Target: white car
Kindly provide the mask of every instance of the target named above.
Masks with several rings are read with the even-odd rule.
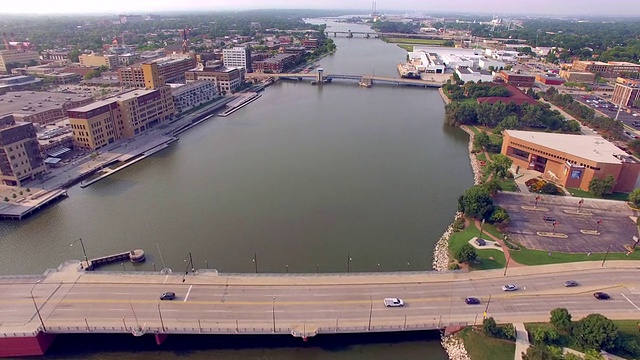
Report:
[[[503,285],[502,288],[503,291],[514,291],[518,290],[518,287],[516,285],[512,284],[505,284],[507,285]]]
[[[402,299],[396,298],[385,298],[384,301],[384,305],[387,307],[400,307],[404,306],[404,303]]]

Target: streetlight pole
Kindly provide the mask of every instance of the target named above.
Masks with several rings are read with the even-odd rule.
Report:
[[[190,251],[189,254],[189,256],[191,268],[192,275],[193,274],[195,273],[194,265],[192,257],[192,253]]]
[[[483,319],[486,319],[487,318],[487,314],[491,299],[491,293],[490,295],[485,308],[484,313]]]
[[[39,308],[35,300],[35,298],[33,294],[33,291],[35,288],[40,282],[40,280],[38,280],[33,286],[30,290],[30,295],[36,311],[38,317],[41,323],[43,331],[46,332],[46,328],[39,310]]]
[[[208,261],[206,259],[205,261],[206,269],[209,269]]]
[[[371,329],[372,313],[373,304],[371,294],[370,295],[370,310],[368,326],[368,331],[372,330]]]
[[[84,257],[85,262],[88,268],[89,266],[89,262],[85,248],[83,242],[82,238],[78,238],[78,239],[71,243],[69,247],[73,247],[74,244],[79,241],[80,242]]]
[[[507,272],[511,257],[509,252],[507,250],[507,255],[508,255],[503,276],[506,276]]]
[[[273,331],[275,334],[276,330],[276,325],[275,308],[275,304],[276,298],[277,297],[273,296],[272,308],[273,326]]]
[[[162,316],[160,308],[160,303],[158,303],[157,307],[158,309],[161,325],[163,333],[166,332]]]
[[[610,251],[611,245],[609,245],[607,249],[607,251],[601,265],[601,267],[604,267],[606,260]]]

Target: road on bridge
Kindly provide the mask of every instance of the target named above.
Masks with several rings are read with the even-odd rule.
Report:
[[[47,332],[59,333],[80,332],[130,332],[135,328],[150,332],[185,333],[296,333],[300,336],[312,336],[318,333],[382,331],[435,328],[450,324],[466,324],[481,323],[485,310],[499,322],[547,321],[552,308],[565,307],[577,318],[595,312],[614,318],[640,319],[640,284],[637,268],[599,268],[599,263],[574,267],[563,265],[511,269],[514,273],[504,277],[502,271],[444,274],[409,273],[405,274],[337,275],[269,275],[265,276],[241,275],[221,275],[206,272],[192,275],[85,273],[72,266],[39,280],[0,279],[0,333],[36,332],[43,322]],[[407,304],[402,308],[385,308],[383,302],[384,297],[401,297]],[[599,301],[592,296],[594,291],[605,291],[613,297],[610,301]],[[176,292],[176,300],[160,302],[159,295],[166,291]],[[515,283],[520,289],[514,292],[502,292],[501,285]],[[481,305],[466,305],[463,298],[472,296],[481,299]],[[562,283],[567,280],[577,280],[580,286],[566,289]],[[41,322],[36,311],[36,305],[42,318]]]

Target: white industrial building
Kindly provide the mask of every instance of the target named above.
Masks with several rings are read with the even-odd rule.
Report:
[[[483,70],[489,70],[490,67],[493,67],[494,70],[499,70],[504,69],[506,65],[504,62],[496,60],[490,59],[480,59],[479,62],[478,67]]]
[[[460,67],[455,71],[458,75],[462,81],[466,82],[471,81],[476,83],[480,81],[485,82],[492,82],[494,79],[494,75],[490,72],[483,70],[473,70],[469,68],[464,68]]]
[[[408,52],[409,62],[413,64],[418,72],[433,73],[444,73],[446,69],[445,66],[435,53],[429,53],[422,51]]]

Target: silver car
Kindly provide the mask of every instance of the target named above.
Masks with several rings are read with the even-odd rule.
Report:
[[[503,285],[502,288],[503,291],[514,291],[518,290],[518,287],[516,285],[512,284],[505,284],[507,285]]]
[[[404,306],[404,303],[402,299],[396,298],[385,298],[384,301],[384,305],[387,307],[400,307]]]

